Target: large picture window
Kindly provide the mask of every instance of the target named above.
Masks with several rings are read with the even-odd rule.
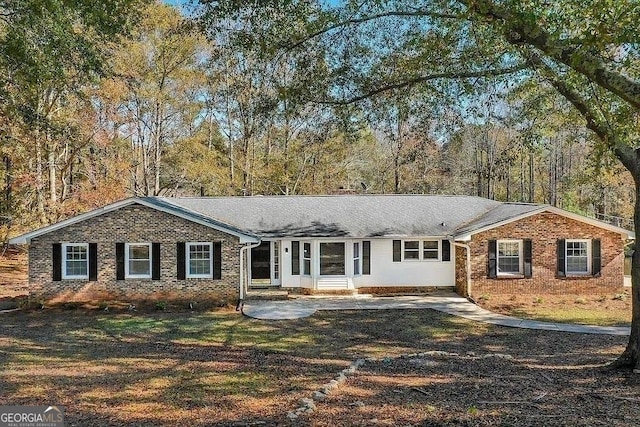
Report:
[[[497,242],[497,257],[498,275],[515,275],[522,274],[523,270],[522,255],[522,240],[501,240]]]
[[[328,276],[331,275],[345,275],[345,242],[320,242],[320,275]]]
[[[62,259],[62,279],[89,279],[88,252],[88,244],[84,243],[69,243],[62,245],[63,258]]]
[[[567,274],[590,274],[590,267],[589,240],[566,240],[566,270]]]
[[[187,265],[187,277],[192,278],[211,278],[213,269],[212,244],[210,243],[192,242],[187,244],[187,257],[186,261]]]
[[[130,278],[151,278],[151,243],[127,243],[125,250],[125,277]]]

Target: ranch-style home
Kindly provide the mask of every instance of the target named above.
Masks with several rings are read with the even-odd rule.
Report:
[[[11,244],[29,244],[29,278],[31,293],[43,299],[76,300],[123,298],[196,301],[243,299],[251,287],[275,287],[298,293],[407,293],[439,288],[454,288],[459,294],[475,296],[496,293],[519,294],[553,293],[557,294],[614,293],[623,287],[624,246],[635,235],[627,230],[546,205],[502,202],[468,196],[413,195],[341,195],[333,196],[282,196],[167,198],[155,197],[129,198],[11,239]]]

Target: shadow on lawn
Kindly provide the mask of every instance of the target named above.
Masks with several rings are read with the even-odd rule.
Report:
[[[0,404],[61,404],[66,406],[68,422],[80,425],[227,425],[258,420],[273,424],[286,423],[286,412],[296,407],[300,398],[307,397],[357,357],[383,357],[418,351],[438,350],[450,352],[505,353],[517,355],[519,362],[552,366],[565,365],[574,358],[581,364],[603,364],[625,342],[621,337],[588,336],[502,328],[472,322],[427,310],[382,310],[378,311],[325,311],[306,319],[267,322],[246,318],[231,312],[197,313],[106,314],[49,311],[18,313],[3,316],[0,344]]]

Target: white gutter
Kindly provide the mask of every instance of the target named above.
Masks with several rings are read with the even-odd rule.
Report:
[[[471,254],[470,247],[466,244],[460,243],[452,240],[454,246],[464,248],[466,251],[466,271],[467,275],[466,280],[466,289],[467,297],[471,299],[471,290],[472,286],[471,273]],[[455,252],[454,255],[455,257]]]
[[[251,243],[246,244],[240,248],[240,266],[239,289],[239,297],[237,306],[235,311],[241,311],[244,300],[248,286],[249,275],[245,268],[245,255],[247,250],[254,248],[260,245],[262,241],[260,241],[252,245]]]

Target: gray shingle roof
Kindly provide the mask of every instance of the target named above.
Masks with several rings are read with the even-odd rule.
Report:
[[[472,220],[466,224],[460,227],[456,231],[457,236],[473,232],[480,229],[483,229],[507,220],[538,211],[542,211],[547,207],[546,205],[523,203],[508,203],[502,203]]]
[[[409,195],[341,195],[337,196],[264,196],[242,197],[174,198],[147,198],[150,202],[176,206],[182,213],[191,212],[266,238],[305,237],[354,237],[358,238],[392,236],[448,236],[459,234],[461,230],[469,230],[508,219],[534,209],[540,209],[545,205],[507,204],[473,196]]]

